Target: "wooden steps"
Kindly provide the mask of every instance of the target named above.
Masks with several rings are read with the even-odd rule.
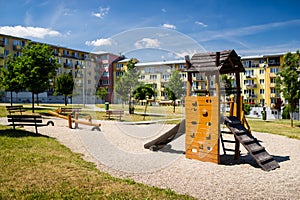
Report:
[[[274,159],[266,150],[263,146],[261,146],[258,140],[252,135],[247,130],[236,117],[225,117],[225,124],[228,128],[234,135],[237,140],[242,144],[249,153],[251,156],[263,170],[267,171],[271,171],[272,170],[280,167],[279,165]],[[222,140],[221,136],[221,140],[224,142],[228,142],[227,140]],[[229,151],[228,149],[224,148],[225,151]]]

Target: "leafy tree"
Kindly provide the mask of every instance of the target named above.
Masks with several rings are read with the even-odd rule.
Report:
[[[221,80],[224,84],[225,90],[226,95],[228,96],[233,93],[232,92],[233,79],[231,77],[226,74],[222,74],[224,75],[221,75]]]
[[[28,91],[32,92],[32,111],[34,114],[34,95],[46,90],[49,86],[49,80],[55,76],[58,65],[57,61],[54,57],[53,52],[48,45],[36,43],[36,44],[31,43],[27,43],[24,47],[22,51],[22,55],[16,58],[16,64],[18,72],[20,72],[18,76],[20,79],[20,83],[26,87]]]
[[[144,112],[144,121],[145,119],[147,109],[148,101],[148,100],[152,98],[153,95],[154,97],[155,92],[152,88],[152,86],[148,84],[144,85],[142,85],[137,88],[133,91],[133,97],[137,100],[146,100]]]
[[[56,82],[55,88],[55,92],[60,93],[64,95],[64,102],[66,106],[67,104],[67,98],[68,96],[72,96],[74,85],[74,81],[73,77],[71,73],[64,73],[57,77]]]
[[[299,70],[299,66],[300,58],[299,51],[298,51],[294,54],[289,52],[284,55],[284,61],[281,65],[282,69],[279,73],[276,79],[277,84],[277,89],[282,92],[284,97],[288,102],[290,110],[291,127],[293,127],[293,114],[295,111],[298,100],[300,96],[300,83],[299,76],[297,72],[298,68]]]
[[[13,100],[12,93],[15,92],[16,92],[16,94],[26,88],[25,87],[25,86],[20,83],[20,79],[18,75],[19,75],[18,67],[15,65],[19,64],[17,63],[15,58],[10,58],[7,62],[5,67],[2,67],[0,70],[0,80],[1,86],[5,91],[9,91],[10,93],[10,102],[12,106],[13,104]]]
[[[122,101],[125,102],[128,98],[129,106],[129,113],[131,113],[132,106],[131,97],[132,99],[132,94],[135,88],[139,86],[138,78],[140,73],[139,72],[135,67],[136,61],[135,59],[131,59],[127,62],[126,67],[127,65],[127,71],[124,72],[122,76],[118,79],[116,83],[115,88],[116,93],[120,95]]]
[[[181,77],[179,71],[175,71],[177,70],[173,71],[169,81],[168,82],[166,86],[166,94],[168,98],[169,99],[173,101],[173,112],[175,112],[176,102],[176,100],[181,98],[185,93],[186,89],[185,91],[183,80],[182,82]]]
[[[106,88],[104,87],[98,87],[97,91],[96,92],[97,97],[102,100],[104,100],[108,93]]]

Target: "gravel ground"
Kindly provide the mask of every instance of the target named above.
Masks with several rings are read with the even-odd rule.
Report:
[[[55,124],[55,127],[39,127],[39,133],[55,138],[74,152],[81,153],[84,159],[95,163],[98,169],[107,172],[116,177],[125,178],[129,178],[145,184],[162,188],[169,188],[179,193],[188,194],[200,199],[300,199],[300,141],[281,136],[254,132],[253,135],[259,139],[261,143],[274,158],[279,162],[280,168],[269,172],[263,171],[247,153],[245,149],[241,147],[242,156],[238,161],[234,161],[231,156],[221,156],[223,164],[217,165],[212,163],[202,162],[194,160],[186,159],[184,155],[184,135],[179,137],[160,151],[156,152],[152,152],[143,148],[144,143],[150,141],[173,127],[174,125],[151,124],[131,125],[113,121],[101,121],[102,127],[102,131],[92,131],[90,126],[79,125],[80,129],[69,129],[67,126],[67,121],[62,119],[50,118]],[[7,124],[6,118],[1,118],[1,124]],[[26,127],[27,130],[34,130],[34,127]]]

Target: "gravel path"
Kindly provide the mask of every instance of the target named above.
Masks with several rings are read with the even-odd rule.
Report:
[[[185,194],[185,193],[200,199],[300,199],[300,141],[281,136],[262,133],[253,133],[253,135],[259,139],[261,143],[274,158],[279,162],[280,168],[269,172],[262,171],[248,154],[245,149],[241,146],[242,156],[238,161],[229,160],[225,157],[220,158],[226,163],[218,165],[194,160],[186,159],[183,153],[185,148],[184,143],[184,135],[178,138],[159,152],[152,152],[143,148],[144,143],[150,141],[173,127],[175,125],[150,124],[152,125],[130,125],[113,121],[101,121],[102,125],[101,132],[91,130],[90,126],[79,125],[80,129],[71,129],[67,128],[67,120],[50,118],[55,122],[55,127],[39,127],[39,133],[55,138],[60,142],[75,152],[83,154],[84,159],[95,163],[98,169],[105,171],[116,177],[125,178],[130,178],[134,180],[145,184],[162,188],[169,188],[179,193]],[[1,118],[0,124],[7,124],[6,118]],[[26,127],[26,129],[34,131],[33,127]]]

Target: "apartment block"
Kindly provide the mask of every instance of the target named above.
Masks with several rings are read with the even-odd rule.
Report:
[[[108,53],[92,53],[78,50],[54,45],[48,44],[53,51],[55,58],[57,58],[60,65],[57,71],[57,76],[58,76],[64,73],[71,73],[74,79],[75,85],[74,83],[73,100],[79,103],[93,103],[101,101],[95,96],[96,89],[101,86],[102,87],[107,87],[108,93],[106,100],[110,99],[112,86],[109,84],[113,83],[109,79],[109,70],[112,66],[112,63],[118,56]],[[15,56],[20,56],[22,52],[22,49],[27,42],[38,43],[28,39],[16,37],[13,36],[0,34],[0,67],[4,67],[6,59],[8,59],[8,55]],[[55,80],[50,80],[50,87],[42,96],[42,102],[62,102],[64,97],[58,96],[53,96]],[[17,95],[14,93],[14,102],[29,102],[31,99],[31,94],[24,91]],[[9,101],[8,96],[3,101]]]
[[[171,61],[151,62],[137,62],[135,65],[140,73],[138,81],[143,83],[152,85],[152,88],[156,91],[155,100],[158,102],[163,101],[167,99],[165,88],[167,83],[171,77],[172,71],[177,70],[182,71],[185,67],[185,60],[175,60]],[[118,79],[127,69],[126,63],[131,59],[123,59],[113,63],[113,67],[114,85]],[[186,83],[187,79],[186,72],[182,72],[181,75],[182,81]],[[115,102],[120,102],[120,99],[114,98]]]

